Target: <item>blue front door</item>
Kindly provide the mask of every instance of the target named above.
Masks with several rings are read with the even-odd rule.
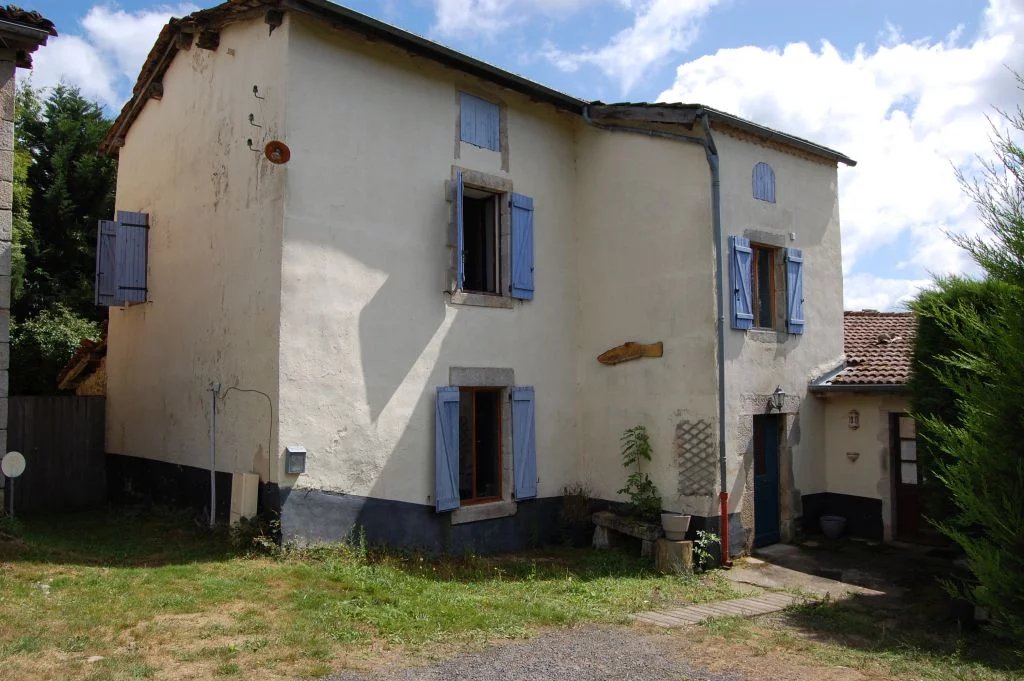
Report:
[[[779,465],[779,415],[760,415],[754,417],[754,466],[755,546],[763,546],[776,543],[780,540]]]

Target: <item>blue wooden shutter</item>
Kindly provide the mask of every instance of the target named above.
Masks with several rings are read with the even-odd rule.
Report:
[[[459,482],[459,407],[460,395],[458,387],[443,386],[437,388],[435,434],[435,504],[437,512],[451,511],[460,507]]]
[[[511,221],[512,251],[511,255],[512,263],[511,294],[513,298],[532,300],[534,296],[534,223],[533,198],[513,193],[511,197],[512,217]]]
[[[787,248],[786,253],[787,291],[787,327],[790,334],[802,334],[804,330],[804,303],[803,262],[802,251],[794,248]]]
[[[754,166],[752,175],[753,191],[753,198],[771,203],[775,203],[775,178],[773,169],[766,162],[759,162]]]
[[[466,93],[460,93],[460,136],[461,140],[479,147],[495,151],[500,151],[500,110],[498,105]]]
[[[117,306],[122,305],[124,301],[119,299],[115,267],[117,234],[117,222],[106,220],[99,220],[97,230],[96,267],[95,280],[95,304],[99,306]]]
[[[117,211],[116,263],[115,268],[118,292],[116,296],[124,302],[146,302],[147,295],[148,216],[144,213]]]
[[[748,239],[733,235],[730,239],[730,279],[732,328],[743,330],[752,328],[753,322],[751,279],[752,273],[752,250]]]
[[[462,290],[464,286],[465,274],[465,247],[464,224],[464,190],[463,171],[459,169],[456,173],[455,204],[455,215],[456,245],[455,250],[456,290]]]
[[[518,386],[512,389],[513,462],[515,486],[514,495],[517,500],[529,499],[537,497],[537,479],[534,388]]]

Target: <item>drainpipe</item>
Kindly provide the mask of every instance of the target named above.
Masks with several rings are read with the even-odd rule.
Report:
[[[716,315],[716,339],[718,362],[718,398],[720,506],[721,554],[723,566],[731,567],[729,544],[729,524],[725,414],[725,375],[724,352],[725,326],[722,239],[719,157],[711,132],[708,112],[703,109],[698,110],[697,115],[701,121],[704,134],[703,138],[642,128],[597,123],[589,116],[589,105],[584,105],[582,114],[584,121],[589,125],[602,130],[638,134],[700,145],[704,148],[711,175],[713,242],[716,265],[715,287],[717,304]]]
[[[216,429],[217,399],[220,388],[220,383],[212,383],[210,388],[211,396],[211,414],[210,437],[210,515],[209,522],[211,530],[215,526],[216,488],[215,489],[216,461]]]

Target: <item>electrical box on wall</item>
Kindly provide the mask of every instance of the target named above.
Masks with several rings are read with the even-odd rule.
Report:
[[[306,466],[306,457],[307,451],[304,447],[296,446],[288,446],[286,449],[286,473],[290,475],[304,474]]]

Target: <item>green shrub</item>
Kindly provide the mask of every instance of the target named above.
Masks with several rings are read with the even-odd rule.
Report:
[[[35,394],[48,394],[57,392],[57,378],[60,371],[72,356],[83,338],[98,339],[100,332],[99,324],[78,315],[60,303],[23,321],[12,320],[10,332],[11,340],[11,393],[16,395]]]

